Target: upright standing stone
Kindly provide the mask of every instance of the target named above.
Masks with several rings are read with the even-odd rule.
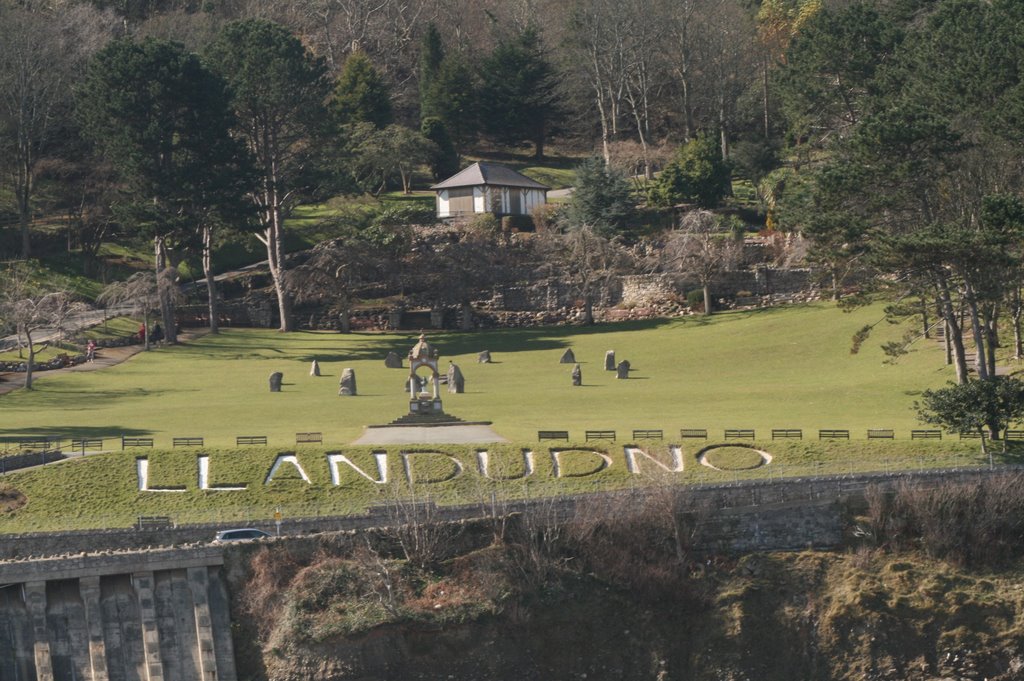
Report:
[[[605,359],[605,371],[616,371],[615,353],[613,349],[606,352]]]
[[[478,355],[478,363],[491,363],[491,356],[489,351],[485,350],[486,351],[481,351]]]
[[[357,395],[356,383],[356,379],[354,371],[352,368],[345,368],[341,375],[339,387],[339,396],[353,396]]]
[[[396,352],[392,351],[387,354],[385,361],[385,368],[402,368],[402,359]]]
[[[270,375],[269,382],[271,392],[280,392],[282,384],[283,378],[283,372],[275,372]]]
[[[572,386],[582,386],[582,374],[580,365],[576,364],[572,372]]]
[[[310,376],[317,376],[317,377],[321,376],[320,367],[317,360],[315,358],[312,362],[310,370]]]
[[[575,364],[576,360],[573,352],[570,347],[570,349],[566,349],[560,359],[560,363],[565,364]]]
[[[459,367],[450,361],[447,373],[447,380],[448,392],[458,394],[464,393],[464,377]]]
[[[623,360],[618,364],[616,369],[617,375],[617,379],[629,379],[630,364],[627,360]]]

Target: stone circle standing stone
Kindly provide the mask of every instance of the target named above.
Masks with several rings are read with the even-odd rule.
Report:
[[[396,352],[392,351],[387,354],[385,361],[385,368],[402,368],[402,359]]]
[[[616,370],[617,374],[616,379],[629,379],[630,364],[627,360],[623,360],[617,365]]]
[[[616,369],[615,354],[614,350],[608,350],[605,355],[605,371],[615,371]]]
[[[271,392],[280,392],[282,384],[283,378],[283,372],[275,372],[270,375],[269,380],[269,386]]]
[[[464,393],[465,379],[459,367],[455,364],[450,362],[447,374],[447,382],[448,392],[458,394]]]
[[[320,367],[317,360],[315,358],[312,362],[310,370],[310,376],[321,376]]]
[[[573,352],[571,348],[566,349],[560,359],[560,363],[565,364],[575,364],[576,360]]]
[[[576,364],[572,372],[572,386],[582,386],[582,374],[580,365]]]
[[[489,351],[485,350],[478,353],[478,363],[491,363],[491,356]]]
[[[352,368],[345,368],[341,374],[339,386],[339,396],[353,396],[357,395],[356,383],[356,379],[354,371]]]

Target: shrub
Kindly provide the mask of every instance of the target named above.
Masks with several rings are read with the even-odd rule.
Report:
[[[537,206],[531,211],[532,221],[535,229],[538,233],[542,233],[556,230],[559,222],[562,218],[563,206],[556,204],[542,204]]]
[[[531,232],[535,231],[534,222],[532,216],[522,215],[508,215],[501,218],[501,228],[503,232]]]
[[[495,233],[500,230],[501,224],[498,218],[492,213],[483,213],[475,215],[468,224],[471,229],[485,232]]]
[[[687,303],[690,308],[696,310],[703,310],[704,296],[702,289],[695,289],[688,292],[686,296]]]
[[[729,185],[731,173],[728,163],[722,159],[714,137],[702,135],[681,147],[675,160],[666,167],[650,190],[649,197],[652,203],[664,206],[670,206],[680,202],[693,203],[702,208],[715,208],[731,190]]]
[[[373,227],[392,227],[413,224],[433,224],[437,221],[434,207],[417,204],[413,205],[406,205],[388,206],[382,209],[380,213],[373,219]]]

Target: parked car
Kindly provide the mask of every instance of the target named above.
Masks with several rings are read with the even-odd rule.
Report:
[[[224,542],[233,541],[252,540],[271,537],[271,535],[264,531],[254,528],[238,528],[219,531],[214,538],[214,542]]]

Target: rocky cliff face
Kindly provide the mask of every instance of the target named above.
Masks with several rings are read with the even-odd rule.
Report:
[[[643,537],[650,551],[587,553],[565,545],[541,555],[520,544],[472,548],[435,562],[419,562],[376,550],[338,557],[321,547],[297,552],[277,546],[236,555],[232,563],[240,678],[270,681],[369,681],[401,679],[432,679],[512,681],[577,679],[728,680],[911,680],[984,679],[1003,681],[1024,678],[1024,570],[982,574],[913,554],[895,555],[883,552],[754,554],[740,558],[663,560],[675,551]]]

